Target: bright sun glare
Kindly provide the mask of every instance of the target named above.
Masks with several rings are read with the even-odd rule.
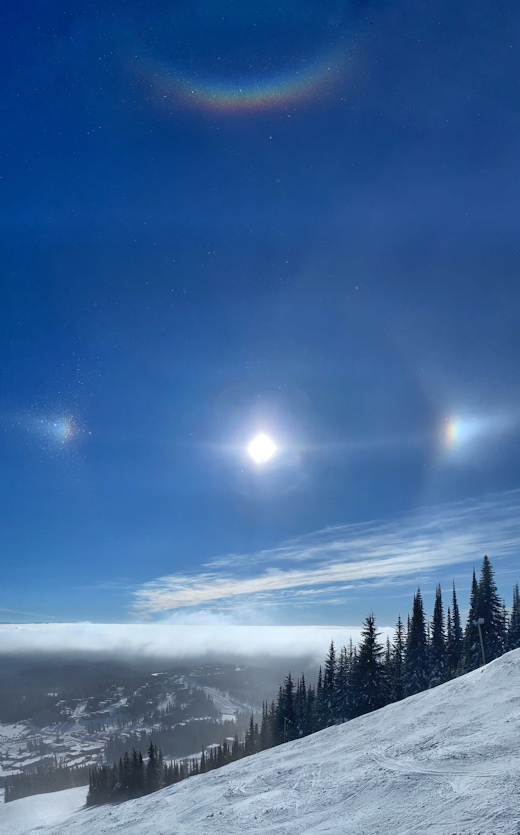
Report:
[[[273,441],[265,434],[261,433],[256,436],[249,444],[247,448],[249,454],[256,464],[263,464],[270,460],[277,450],[277,448]]]

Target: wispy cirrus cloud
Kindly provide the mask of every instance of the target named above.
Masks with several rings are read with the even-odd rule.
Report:
[[[304,537],[287,541],[272,549],[245,554],[229,555],[205,564],[200,572],[167,575],[149,582],[133,592],[135,613],[145,617],[168,611],[198,607],[230,607],[238,601],[265,606],[280,604],[290,598],[293,604],[304,597],[307,601],[328,595],[337,603],[341,595],[368,583],[387,587],[399,580],[421,576],[441,567],[479,561],[487,551],[493,559],[511,556],[520,550],[520,490],[422,509],[411,515],[391,520],[331,527]]]
[[[38,619],[38,620],[49,621],[57,621],[58,619],[52,616],[27,611],[8,608],[0,607],[0,613],[4,613],[7,615],[20,615]]]

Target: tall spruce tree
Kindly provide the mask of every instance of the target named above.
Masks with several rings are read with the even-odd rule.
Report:
[[[478,668],[482,661],[478,628],[475,623],[478,617],[478,600],[479,588],[476,578],[475,569],[473,569],[470,596],[470,601],[469,610],[464,633],[463,658],[463,671],[467,672],[472,670]]]
[[[404,699],[404,681],[405,659],[405,642],[404,627],[400,614],[398,618],[392,643],[391,668],[390,675],[391,675],[389,684],[390,690],[389,697],[392,702],[398,701]]]
[[[508,638],[510,617],[507,608],[506,604],[504,599],[502,599],[501,604],[502,635],[502,646],[501,655],[508,650],[507,643]]]
[[[317,702],[316,691],[311,685],[307,689],[307,702],[306,700],[307,708],[307,717],[306,724],[308,734],[313,733],[319,729],[317,713]]]
[[[297,682],[296,689],[294,710],[295,720],[295,737],[301,737],[307,735],[309,732],[307,725],[307,691],[305,679],[303,671],[301,677]]]
[[[262,717],[260,729],[260,742],[261,750],[264,750],[272,746],[273,742],[272,735],[273,729],[268,704],[266,701],[262,703]]]
[[[374,616],[372,612],[365,619],[361,633],[361,641],[358,652],[355,673],[355,692],[356,714],[362,715],[384,706],[388,700],[383,660],[384,650],[378,639],[380,634],[376,628]]]
[[[451,610],[449,606],[448,607],[446,617],[446,672],[447,678],[452,678],[451,674],[449,660],[449,648],[452,644],[453,640],[453,630],[452,623]]]
[[[331,726],[336,722],[337,704],[336,683],[337,667],[335,647],[333,641],[331,641],[328,654],[325,660],[323,679],[323,689],[322,693],[323,703],[323,721],[325,727]]]
[[[354,694],[355,686],[354,678],[357,660],[357,650],[350,637],[348,647],[343,647],[340,653],[336,681],[336,713],[338,722],[344,722],[352,719],[356,715]]]
[[[477,597],[477,617],[483,618],[484,622],[481,627],[485,651],[486,663],[498,657],[505,651],[506,625],[504,618],[502,601],[499,596],[492,567],[489,559],[486,554],[483,559]]]
[[[158,750],[156,745],[151,742],[148,749],[148,761],[146,767],[146,778],[147,792],[150,793],[162,788],[163,784],[163,768],[162,753]]]
[[[317,731],[326,727],[326,719],[325,721],[326,712],[324,702],[324,694],[322,670],[320,665],[316,689],[314,713],[315,719],[315,728]]]
[[[436,588],[433,616],[430,633],[429,662],[429,686],[432,687],[439,685],[446,680],[446,642],[441,587],[439,583]]]
[[[460,674],[462,664],[463,642],[463,635],[460,615],[455,586],[453,581],[452,590],[452,603],[450,613],[447,620],[446,662],[447,672],[447,678],[452,678]]]
[[[340,653],[337,665],[337,669],[335,687],[335,697],[336,721],[342,723],[348,719],[348,703],[349,669],[348,656],[346,647],[342,647]]]
[[[391,695],[392,670],[393,666],[392,651],[392,645],[389,637],[387,634],[385,645],[383,663],[383,671],[385,694],[386,699],[385,704],[392,700]]]
[[[284,743],[284,734],[286,729],[285,722],[285,715],[284,694],[282,686],[280,686],[278,691],[273,720],[273,744],[278,745]]]
[[[283,688],[280,688],[279,693],[276,711],[276,722],[278,743],[288,741],[297,737],[297,726],[295,712],[295,689],[291,674],[290,672],[285,678]]]
[[[249,726],[245,734],[244,745],[244,752],[245,756],[256,753],[260,750],[260,733],[258,723],[254,721],[254,714],[252,713],[250,717]],[[227,761],[228,748],[227,743],[224,739],[223,746],[223,759]]]
[[[482,662],[480,638],[477,622],[480,618],[484,622],[480,624],[486,662],[498,657],[505,651],[507,626],[504,614],[504,606],[499,596],[494,577],[494,573],[487,555],[484,555],[479,583],[477,584],[475,572],[473,572],[469,611],[464,640],[464,665],[465,671],[477,668]]]
[[[128,796],[131,798],[140,797],[145,791],[145,773],[143,759],[141,751],[138,752],[133,748],[128,777]]]
[[[391,644],[389,636],[387,634],[385,645],[384,662],[387,673],[389,679],[389,674],[391,663]]]
[[[520,600],[519,587],[518,583],[514,586],[512,606],[508,629],[507,640],[507,649],[510,650],[520,648]]]
[[[406,656],[404,682],[404,690],[405,696],[416,694],[428,687],[428,653],[425,618],[422,597],[419,588],[413,601],[412,615],[407,636]]]

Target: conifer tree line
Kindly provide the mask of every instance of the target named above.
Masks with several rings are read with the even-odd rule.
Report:
[[[411,614],[405,624],[399,615],[393,638],[382,643],[376,626],[374,613],[370,613],[364,621],[359,647],[354,647],[352,641],[338,652],[332,642],[323,666],[319,671],[316,688],[307,685],[303,675],[295,683],[289,673],[280,689],[276,701],[263,707],[262,722],[252,744],[255,751],[301,737],[332,725],[341,723],[440,684],[479,667],[482,663],[482,646],[486,663],[513,649],[520,648],[520,599],[518,583],[514,586],[511,612],[507,611],[504,601],[499,596],[489,557],[484,555],[479,582],[473,570],[469,610],[466,622],[463,626],[454,582],[451,589],[449,605],[445,613],[440,584],[436,589],[432,620],[427,622],[420,588],[414,596]],[[481,641],[476,622],[480,621]]]
[[[232,741],[225,740],[220,744],[211,746],[199,756],[169,763],[164,762],[163,754],[154,743],[150,743],[146,759],[134,748],[131,755],[126,751],[117,764],[96,766],[90,771],[87,801],[88,806],[121,801],[148,794],[181,781],[189,777],[215,769],[253,753],[252,736],[259,733],[252,716],[251,726],[246,733],[244,741],[240,743],[237,734]]]
[[[89,781],[91,767],[87,765],[81,766],[68,767],[59,762],[55,756],[47,757],[31,766],[21,773],[12,775],[6,778],[5,787],[4,802],[7,803],[37,793],[47,793],[87,785]]]
[[[124,799],[152,791],[243,757],[352,719],[447,681],[479,667],[482,663],[483,651],[486,663],[513,649],[520,648],[520,597],[518,584],[514,586],[512,607],[509,613],[499,595],[488,555],[483,558],[479,581],[473,570],[468,617],[463,627],[454,582],[451,591],[449,605],[445,613],[440,584],[436,589],[432,620],[427,621],[420,588],[414,596],[411,613],[405,624],[399,615],[392,640],[381,643],[373,612],[364,620],[359,647],[355,647],[352,641],[338,653],[332,641],[315,686],[308,686],[303,675],[295,682],[289,672],[272,703],[263,703],[261,720],[257,722],[252,714],[243,743],[236,736],[232,745],[225,742],[192,760],[166,765],[160,752],[151,742],[146,763],[139,752],[125,753],[117,765],[97,767],[91,772],[88,803],[93,804]]]
[[[223,737],[233,737],[237,731],[241,737],[247,727],[248,721],[248,713],[242,713],[237,716],[237,721],[208,719],[198,719],[194,722],[186,722],[170,727],[164,727],[161,722],[152,727],[151,732],[144,730],[121,734],[111,734],[106,741],[104,749],[104,761],[110,763],[116,763],[125,752],[134,748],[138,751],[146,751],[152,741],[166,756],[178,759],[186,757],[205,746],[219,743]]]

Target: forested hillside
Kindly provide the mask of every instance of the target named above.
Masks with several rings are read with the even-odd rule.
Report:
[[[454,583],[451,590],[450,601],[445,617],[441,588],[437,585],[432,619],[426,620],[420,588],[414,596],[411,613],[405,626],[400,616],[397,621],[394,637],[384,645],[380,641],[373,612],[365,618],[359,648],[351,642],[338,653],[332,642],[315,686],[308,686],[303,675],[296,680],[288,672],[275,700],[264,702],[261,718],[252,715],[244,739],[225,740],[218,746],[180,763],[163,763],[163,754],[150,739],[148,751],[126,752],[113,767],[103,766],[92,770],[88,802],[92,804],[135,797],[280,744],[303,737],[333,725],[342,723],[448,681],[495,659],[509,650],[520,647],[520,600],[518,583],[514,586],[512,607],[509,613],[499,594],[488,555],[483,558],[479,581],[473,571],[469,611],[463,627]]]

